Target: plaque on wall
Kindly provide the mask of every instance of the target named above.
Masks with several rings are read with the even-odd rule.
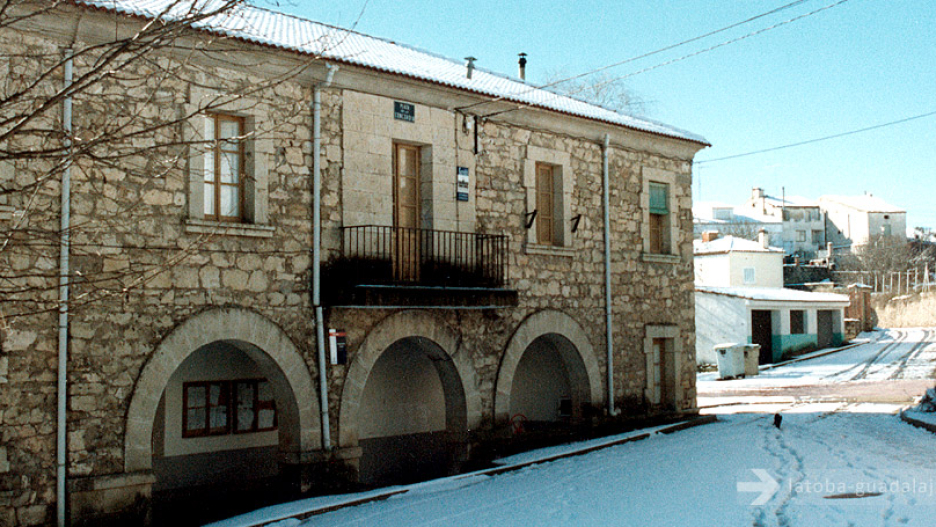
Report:
[[[457,167],[456,196],[457,201],[469,201],[469,171],[468,167]]]
[[[410,122],[415,122],[415,106],[410,103],[395,101],[394,104],[394,119]]]

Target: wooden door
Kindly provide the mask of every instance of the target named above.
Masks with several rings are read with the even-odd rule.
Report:
[[[833,345],[833,311],[827,310],[819,310],[817,313],[817,324],[818,348],[825,348]]]
[[[659,365],[657,373],[658,377],[656,380],[659,384],[660,394],[660,398],[659,403],[664,410],[671,411],[676,410],[676,376],[675,365],[672,346],[673,346],[672,339],[666,338],[655,338],[652,340],[653,352],[659,359]]]
[[[555,207],[556,202],[555,189],[554,169],[551,165],[537,164],[536,169],[536,233],[537,243],[545,245],[557,245],[555,233],[556,214]]]
[[[760,364],[768,364],[773,363],[773,338],[772,315],[771,311],[763,310],[755,310],[751,312],[752,332],[752,343],[760,345],[760,351],[759,360]]]
[[[394,216],[395,238],[394,273],[396,281],[417,281],[419,277],[420,245],[420,228],[419,157],[419,148],[410,145],[396,144],[394,154]]]

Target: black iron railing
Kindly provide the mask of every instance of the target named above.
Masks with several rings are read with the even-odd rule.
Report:
[[[343,248],[342,257],[332,265],[332,271],[347,284],[400,285],[414,285],[448,287],[503,287],[506,281],[508,240],[507,236],[421,229],[368,225],[342,228]]]

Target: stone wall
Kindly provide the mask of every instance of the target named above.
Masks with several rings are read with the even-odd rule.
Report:
[[[260,86],[266,79],[228,70],[163,61],[101,83],[74,98],[74,125],[77,136],[91,138],[105,128],[124,126],[133,131],[156,125],[156,131],[117,139],[103,161],[88,154],[77,157],[72,172],[72,280],[69,322],[68,475],[72,480],[109,476],[124,472],[124,434],[129,403],[141,371],[162,339],[174,328],[197,313],[218,306],[244,306],[275,322],[297,343],[312,369],[313,330],[308,288],[311,238],[311,138],[310,89],[288,81],[245,95],[245,86]],[[59,177],[42,177],[47,164],[16,162],[16,186],[24,189],[8,198],[20,221],[0,222],[0,237],[13,236],[0,252],[0,266],[21,277],[3,285],[24,291],[4,298],[0,386],[0,458],[0,525],[29,525],[49,523],[55,514],[56,314],[58,256]],[[198,145],[185,143],[187,127],[195,126],[190,119],[176,120],[210,101],[224,103],[264,122],[254,141],[265,143],[254,154],[267,168],[269,221],[263,230],[228,230],[222,225],[188,224],[189,164]],[[44,39],[24,33],[5,33],[0,38],[6,54],[60,56],[60,50]],[[340,105],[328,104],[325,146],[341,142],[334,133]],[[76,76],[88,70],[93,55],[75,60]],[[46,118],[54,124],[62,117],[57,105]],[[28,147],[28,136],[9,146]],[[49,82],[57,87],[63,81],[60,74]],[[191,79],[197,79],[202,92],[192,89]],[[160,76],[171,66],[174,75]]]
[[[893,297],[889,295],[873,294],[871,303],[876,319],[876,327],[888,328],[931,327],[936,326],[936,293],[923,293],[912,295]]]
[[[73,168],[72,280],[69,329],[67,470],[75,514],[97,514],[89,509],[102,499],[138,506],[137,496],[148,500],[152,475],[127,461],[129,422],[133,400],[158,401],[164,386],[148,386],[146,370],[161,367],[157,351],[190,320],[210,317],[220,308],[263,319],[280,331],[303,370],[285,375],[308,380],[318,376],[310,292],[311,205],[311,82],[295,80],[262,87],[270,79],[256,72],[255,55],[238,55],[242,68],[159,56],[74,98],[75,134],[87,140],[118,125],[140,132],[78,155]],[[519,126],[505,121],[478,121],[478,152],[455,112],[427,105],[433,125],[416,137],[366,133],[387,123],[361,109],[393,100],[364,94],[359,87],[323,89],[322,140],[324,261],[336,259],[341,249],[341,227],[353,218],[375,217],[364,188],[353,188],[356,173],[380,160],[369,174],[379,181],[388,160],[367,148],[369,136],[436,143],[441,177],[430,186],[437,227],[509,236],[508,286],[519,291],[519,307],[476,311],[434,310],[430,318],[450,329],[453,352],[469,386],[469,420],[483,431],[494,429],[501,367],[518,357],[507,353],[510,343],[531,317],[548,311],[558,333],[577,343],[590,379],[590,402],[598,415],[605,406],[606,361],[600,140],[548,132],[549,123]],[[16,186],[30,190],[12,194],[4,205],[21,213],[0,221],[0,237],[13,236],[0,252],[0,268],[14,271],[8,286],[20,289],[0,303],[0,525],[50,524],[55,511],[55,454],[59,176],[49,177],[51,163],[18,163],[14,168]],[[614,144],[609,148],[615,406],[625,410],[621,418],[658,412],[647,405],[647,326],[678,328],[661,332],[679,339],[678,412],[696,411],[692,266],[691,161]],[[207,105],[243,117],[249,124],[252,223],[228,225],[204,221],[196,212],[202,207],[199,138]],[[530,245],[524,219],[530,204],[524,166],[531,151],[557,153],[568,165],[569,192],[563,222],[581,214],[576,233],[566,226],[562,248],[547,248]],[[360,347],[383,321],[400,314],[399,309],[326,309],[326,326],[348,331],[349,364],[328,367],[330,435],[338,439],[357,424],[341,422],[343,399]],[[645,230],[641,191],[648,169],[673,176],[674,255],[653,259],[643,252]],[[10,56],[55,56],[60,52],[49,39],[27,33],[3,32],[0,45]],[[454,166],[470,166],[473,187],[467,205],[454,202]],[[4,67],[28,80],[31,63],[10,60]],[[77,75],[89,68],[96,56],[81,56],[75,65]],[[51,128],[62,117],[57,107],[43,117]],[[225,327],[210,327],[209,334],[224,335]],[[640,141],[663,141],[650,135]]]

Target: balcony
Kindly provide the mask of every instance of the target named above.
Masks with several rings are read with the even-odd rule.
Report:
[[[508,240],[507,236],[420,229],[367,225],[342,228],[342,253],[339,258],[328,263],[323,270],[324,304],[336,307],[415,307],[461,309],[481,309],[517,306],[517,292],[506,288]]]

